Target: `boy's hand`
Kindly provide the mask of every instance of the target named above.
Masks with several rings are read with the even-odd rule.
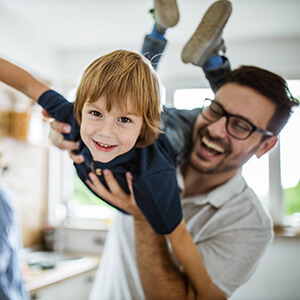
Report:
[[[68,141],[63,139],[62,133],[68,133],[72,130],[69,124],[64,123],[57,121],[51,117],[45,109],[44,108],[42,112],[44,117],[44,118],[49,119],[51,128],[50,132],[49,137],[54,145],[60,149],[69,151],[69,155],[72,160],[76,163],[79,164],[83,162],[85,158],[81,155],[75,155],[72,151],[77,149],[79,144],[77,143],[79,142]]]
[[[126,193],[119,184],[110,170],[103,170],[103,175],[107,184],[109,188],[108,190],[100,181],[97,176],[93,173],[89,173],[90,180],[85,181],[91,189],[101,198],[102,197],[117,207],[125,211],[130,214],[136,219],[145,220],[143,215],[137,205],[135,199],[132,184],[132,176],[130,172],[126,172],[126,178],[130,194]]]

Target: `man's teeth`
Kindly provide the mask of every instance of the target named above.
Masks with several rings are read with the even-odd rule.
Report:
[[[202,139],[202,143],[204,144],[211,149],[216,151],[220,153],[224,153],[225,152],[225,148],[224,150],[220,145],[214,143],[207,139],[207,137],[203,137]]]

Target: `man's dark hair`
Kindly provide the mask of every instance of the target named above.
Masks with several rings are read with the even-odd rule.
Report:
[[[226,78],[223,84],[230,83],[235,83],[250,87],[261,94],[265,96],[274,102],[276,106],[276,110],[269,123],[267,129],[271,131],[276,135],[278,134],[287,122],[292,112],[292,107],[299,105],[299,101],[293,97],[288,87],[286,82],[283,78],[276,74],[266,70],[257,67],[251,66],[242,66],[232,71]]]

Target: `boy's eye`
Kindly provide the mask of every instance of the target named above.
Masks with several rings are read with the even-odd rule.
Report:
[[[125,123],[130,123],[131,121],[132,120],[126,117],[120,117],[119,120],[120,122]]]
[[[91,111],[91,113],[90,111],[91,115],[98,117],[101,117],[102,116],[100,112],[96,111]]]

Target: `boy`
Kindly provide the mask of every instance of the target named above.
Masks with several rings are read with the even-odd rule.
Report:
[[[166,136],[160,133],[159,126],[160,117],[159,86],[158,79],[150,63],[141,55],[130,51],[118,50],[97,59],[88,66],[83,75],[78,88],[74,106],[60,95],[37,80],[24,70],[4,60],[0,60],[0,79],[5,83],[24,93],[43,107],[57,120],[69,123],[73,129],[66,138],[73,141],[81,140],[77,153],[85,157],[84,163],[75,165],[78,175],[87,186],[92,189],[89,179],[89,173],[95,173],[104,185],[105,181],[102,173],[108,169],[114,173],[122,187],[129,193],[127,182],[126,173],[130,172],[134,176],[133,185],[135,197],[141,210],[155,231],[159,234],[167,234],[172,232],[182,220],[182,214],[175,170],[175,162],[176,154]],[[122,203],[116,208],[121,210]]]

